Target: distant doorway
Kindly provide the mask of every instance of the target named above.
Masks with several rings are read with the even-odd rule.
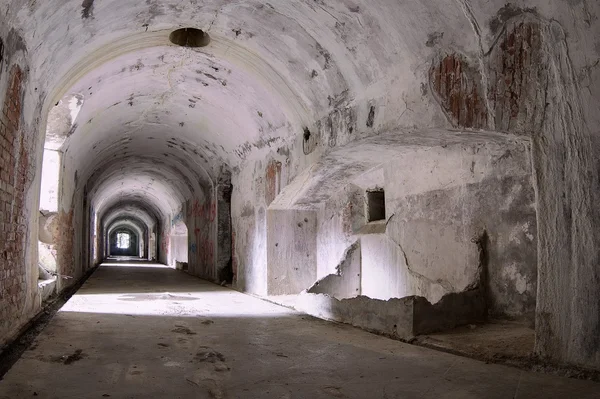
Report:
[[[112,232],[110,237],[109,254],[111,256],[140,256],[138,243],[139,239],[136,233],[131,230],[124,228],[119,228]]]

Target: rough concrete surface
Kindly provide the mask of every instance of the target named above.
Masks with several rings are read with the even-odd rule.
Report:
[[[319,280],[309,289],[305,292],[312,294],[318,294],[320,293],[327,294],[337,299],[345,299],[355,297],[361,293],[361,254],[360,243],[356,242],[346,250],[341,261],[336,268],[336,273],[327,276]]]
[[[482,360],[492,361],[504,358],[509,359],[530,359],[533,353],[535,333],[533,329],[523,323],[506,321],[497,321],[486,324],[472,324],[459,327],[447,331],[424,335],[416,339],[419,344],[456,352]]]
[[[594,398],[598,391],[597,383],[548,376],[480,362],[405,344],[352,328],[321,321],[240,293],[205,282],[161,265],[128,261],[102,265],[79,291],[60,311],[0,383],[0,398],[38,397],[43,398],[165,398],[384,398],[389,397],[418,398],[449,397],[532,398],[566,397]]]
[[[483,292],[480,288],[466,290],[465,292],[445,294],[438,303],[432,304],[425,298],[417,296],[408,296],[386,300],[381,300],[361,295],[344,298],[344,294],[339,297],[333,296],[336,287],[328,283],[328,292],[321,292],[313,286],[310,290],[303,292],[295,298],[292,306],[296,309],[319,318],[352,325],[369,331],[402,340],[409,341],[419,335],[451,329],[460,326],[475,323],[481,323],[487,320],[487,309]],[[328,277],[324,282],[329,283]]]
[[[536,219],[528,142],[523,140],[505,141],[497,136],[480,134],[478,144],[466,144],[463,137],[457,135],[455,144],[436,143],[436,138],[423,133],[423,140],[429,139],[429,146],[413,148],[414,139],[385,135],[365,140],[331,154],[318,167],[312,169],[313,179],[299,179],[310,184],[298,190],[293,197],[297,203],[307,206],[317,199],[326,203],[318,213],[321,221],[317,235],[319,254],[318,272],[329,271],[309,292],[327,294],[337,299],[350,298],[360,295],[381,301],[418,295],[434,304],[450,293],[462,293],[480,282],[481,268],[485,269],[485,296],[471,303],[463,302],[466,314],[471,314],[472,309],[484,307],[472,321],[486,315],[528,319],[533,323],[537,274],[536,263]],[[352,277],[360,276],[360,289],[351,294],[338,292],[338,287],[328,282],[353,282],[344,276],[339,257],[343,260],[353,240],[359,240],[361,247],[361,257]],[[386,220],[365,224],[366,203],[364,191],[377,187],[385,188]],[[485,232],[486,241],[480,249],[474,240]],[[465,320],[447,321],[437,326],[459,324]],[[346,183],[345,187],[336,192],[333,185]],[[480,250],[485,252],[485,264],[482,264]],[[320,307],[308,312],[322,314]],[[428,324],[422,318],[419,323]],[[306,266],[311,263],[299,261]]]

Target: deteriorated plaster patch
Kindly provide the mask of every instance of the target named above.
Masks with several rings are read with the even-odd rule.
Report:
[[[512,19],[501,29],[493,46],[488,52],[481,52],[479,59],[483,61],[477,66],[465,56],[457,53],[447,54],[434,61],[429,72],[430,86],[436,100],[452,125],[458,128],[466,128],[503,131],[524,134],[531,133],[531,121],[538,121],[543,110],[539,100],[539,84],[545,80],[539,78],[546,73],[541,58],[543,21],[529,14],[524,14]],[[471,23],[480,38],[480,29],[476,21]]]

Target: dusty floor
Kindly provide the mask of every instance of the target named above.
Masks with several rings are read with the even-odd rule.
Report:
[[[112,264],[101,266],[81,289],[61,310],[0,383],[0,398],[228,398],[485,398],[600,398],[600,384],[528,372],[473,360],[405,344],[348,327],[313,319],[290,310],[225,288],[207,283],[172,269],[150,264]]]
[[[418,337],[418,343],[427,345],[491,361],[502,357],[526,359],[531,356],[534,348],[535,336],[534,330],[522,323],[507,321],[495,321],[487,324],[466,326],[459,327],[452,330]]]

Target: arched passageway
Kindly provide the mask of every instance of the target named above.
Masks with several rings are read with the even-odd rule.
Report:
[[[197,251],[197,247],[194,242],[190,242],[188,234],[188,229],[183,220],[183,215],[181,214],[172,221],[170,244],[172,255],[172,261],[178,269],[187,270],[188,268],[188,253],[195,257]]]
[[[110,237],[108,245],[109,247],[109,256],[117,256],[140,257],[140,249],[139,244],[141,237],[138,233],[126,227],[118,227],[113,229],[109,236]]]
[[[448,340],[430,335],[477,324],[487,347],[496,348],[494,327],[511,330],[510,355],[593,369],[600,369],[600,271],[597,267],[600,219],[593,205],[600,195],[597,161],[600,94],[599,2],[527,0],[511,5],[499,0],[323,1],[291,0],[282,4],[223,0],[122,2],[117,0],[70,2],[25,2],[0,0],[0,211],[0,287],[1,301],[0,345],[9,341],[55,297],[74,287],[97,266],[132,268],[144,264],[171,269],[289,306],[321,318],[346,323],[403,340]],[[134,266],[112,265],[114,255],[140,258]],[[473,354],[450,339],[450,350]],[[494,360],[508,355],[501,349],[487,355]]]

